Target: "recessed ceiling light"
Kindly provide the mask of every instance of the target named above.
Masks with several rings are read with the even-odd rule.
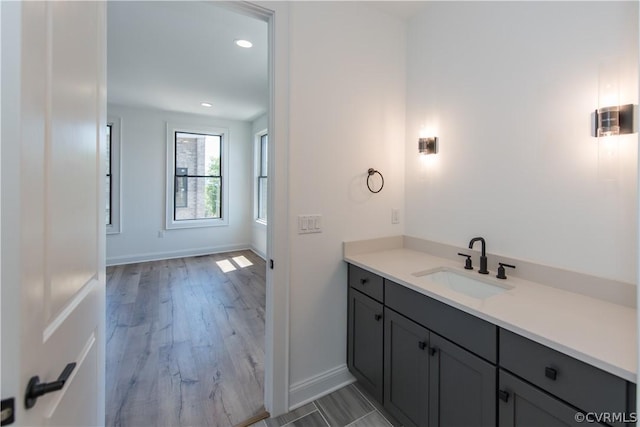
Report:
[[[235,39],[235,44],[239,46],[240,47],[247,48],[251,48],[253,45],[250,41],[241,39],[237,39],[236,41]]]
[[[202,101],[201,106],[209,108],[210,107],[212,107],[212,104],[207,102],[203,102]]]

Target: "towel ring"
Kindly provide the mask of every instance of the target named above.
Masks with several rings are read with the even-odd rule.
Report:
[[[378,171],[372,168],[369,168],[367,172],[368,173],[367,180],[367,187],[371,193],[378,193],[383,189],[384,185],[384,178],[382,174]],[[370,184],[370,178],[377,173],[379,175],[381,179],[381,184],[379,189],[377,190],[373,190]]]

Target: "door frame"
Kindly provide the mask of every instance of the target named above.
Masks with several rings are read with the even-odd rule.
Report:
[[[264,403],[271,416],[277,416],[289,411],[289,333],[290,325],[289,314],[290,294],[289,289],[290,271],[289,206],[289,180],[288,173],[289,141],[289,6],[286,1],[222,1],[213,1],[217,6],[222,5],[241,14],[265,21],[268,25],[268,67],[269,101],[268,126],[269,134],[269,159],[267,246],[267,255],[265,337],[265,358]],[[268,265],[273,261],[274,265],[272,270]]]
[[[275,266],[267,271],[266,293],[265,356],[265,406],[274,417],[289,411],[289,317],[290,253],[289,230],[289,179],[288,175],[289,141],[289,26],[289,5],[283,1],[275,4],[268,3],[269,9],[253,5],[268,13],[268,27],[269,51],[268,55],[269,95],[269,125],[270,139],[269,162],[271,166],[268,193],[267,256],[268,263],[274,260]]]
[[[265,355],[265,407],[275,416],[289,411],[289,285],[290,269],[288,160],[289,144],[289,125],[288,120],[289,98],[289,6],[285,1],[271,2],[217,2],[249,16],[263,20],[268,23],[269,50],[268,56],[269,86],[269,122],[270,140],[269,161],[271,165],[268,193],[267,261],[274,260],[275,268],[267,270],[266,292]],[[0,130],[4,143],[0,149],[1,192],[0,203],[0,219],[4,233],[0,237],[0,248],[3,263],[0,272],[2,284],[0,298],[2,309],[2,342],[0,346],[2,397],[15,396],[18,404],[22,395],[18,376],[20,361],[18,356],[20,321],[16,303],[20,301],[19,273],[17,268],[18,254],[7,253],[7,245],[19,235],[17,228],[12,226],[19,220],[19,209],[7,203],[20,195],[20,186],[7,186],[7,182],[19,182],[10,178],[19,178],[19,169],[15,161],[19,156],[19,148],[5,142],[20,137],[20,131],[16,120],[20,107],[15,105],[20,95],[20,75],[21,37],[20,32],[21,4],[17,2],[1,2],[0,7],[1,78],[3,83],[0,95]]]
[[[20,240],[20,210],[18,206],[20,199],[20,144],[10,144],[6,141],[20,141],[20,106],[14,103],[20,100],[21,46],[22,39],[20,22],[22,17],[21,4],[17,2],[0,2],[0,79],[2,83],[0,87],[0,157],[0,257],[0,290],[0,321],[2,338],[0,342],[0,364],[2,399],[16,397],[16,405],[20,404],[22,393],[19,375],[21,363],[19,355],[20,344],[21,314],[19,309],[21,299],[20,284],[20,251],[8,251],[12,243]],[[14,182],[9,187],[6,182]]]

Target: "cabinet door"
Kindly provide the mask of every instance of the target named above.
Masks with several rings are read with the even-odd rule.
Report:
[[[496,367],[436,334],[430,333],[430,382],[429,427],[465,426],[474,427],[494,427],[496,423]]]
[[[384,363],[385,375],[384,407],[406,427],[428,426],[429,358],[429,334],[428,330],[389,309],[385,308],[385,359]]]
[[[499,427],[537,427],[541,426],[550,427],[582,427],[586,424],[593,425],[603,425],[596,423],[585,423],[581,411],[559,400],[534,386],[527,383],[500,369],[499,374]],[[577,421],[582,419],[582,423]]]
[[[557,351],[509,331],[500,328],[500,364],[503,369],[512,373],[527,382],[566,402],[571,405],[593,413],[604,414],[624,414],[628,407],[628,386],[625,380]],[[616,422],[609,421],[613,426],[620,427],[624,425],[623,419]]]
[[[348,296],[349,305],[348,312],[348,368],[366,390],[380,402],[382,402],[383,388],[383,306],[371,298],[349,287]]]

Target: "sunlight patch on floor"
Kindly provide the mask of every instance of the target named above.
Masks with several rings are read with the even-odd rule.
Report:
[[[240,255],[242,256],[237,256],[232,258],[233,261],[241,268],[243,268],[248,267],[253,265],[253,263],[244,256]]]
[[[221,261],[216,261],[216,263],[223,273],[226,273],[234,271],[238,268],[245,268],[254,265],[249,259],[242,255],[236,256],[229,259],[219,260]]]
[[[227,273],[236,270],[236,269],[232,263],[227,259],[224,260],[216,261],[216,263],[223,273]]]

